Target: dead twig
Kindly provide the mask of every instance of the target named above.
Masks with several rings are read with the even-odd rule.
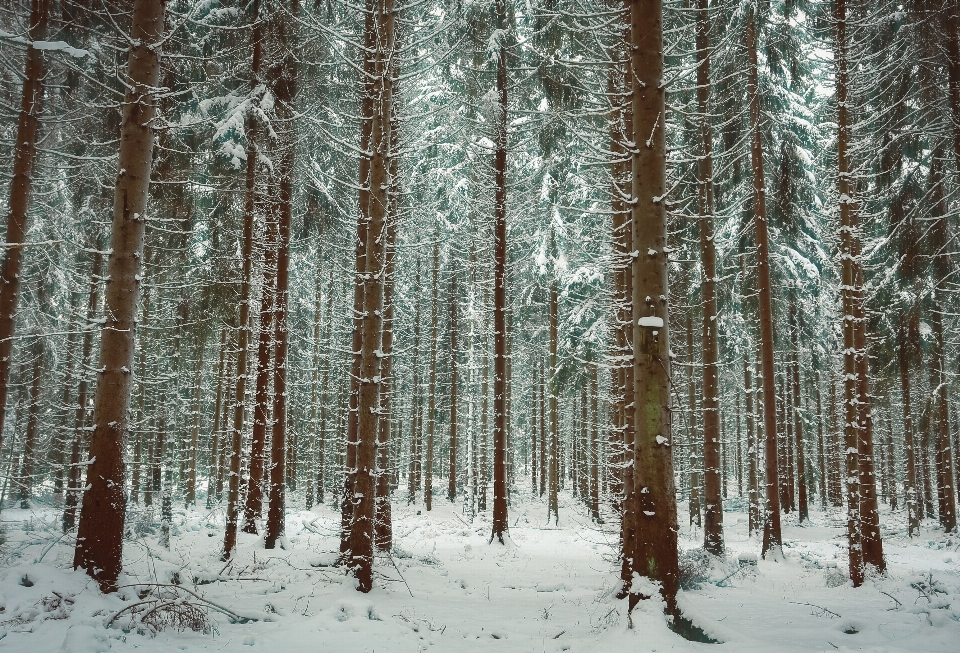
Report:
[[[837,613],[825,608],[821,606],[810,603],[804,602],[795,602],[791,601],[790,603],[800,605],[804,605],[816,608],[824,612],[832,615],[838,618],[842,616]]]
[[[898,609],[903,606],[902,605],[900,601],[890,594],[886,592],[881,590],[880,593],[881,593],[888,596],[889,597],[893,600],[894,600],[897,605],[897,607],[893,609]]]

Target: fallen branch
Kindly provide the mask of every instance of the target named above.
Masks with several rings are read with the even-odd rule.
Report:
[[[881,593],[888,596],[889,597],[893,600],[894,600],[898,607],[893,609],[897,609],[903,606],[902,605],[895,597],[890,594],[886,592],[881,590],[880,593]]]
[[[804,605],[816,608],[826,613],[833,615],[838,618],[842,616],[837,613],[825,608],[821,606],[810,603],[804,602],[796,602],[790,601],[791,604]]]
[[[232,622],[241,624],[258,621],[258,619],[249,617],[244,617],[227,608],[205,598],[181,585],[165,584],[131,584],[118,587],[118,589],[129,587],[149,587],[166,588],[185,592],[203,603],[227,616]]]

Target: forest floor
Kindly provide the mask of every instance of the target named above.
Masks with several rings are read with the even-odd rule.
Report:
[[[724,514],[728,559],[713,562],[695,553],[703,533],[683,527],[681,537],[687,588],[679,599],[685,614],[720,644],[688,642],[669,630],[657,601],[640,602],[628,627],[625,601],[616,599],[615,530],[592,524],[578,502],[562,496],[559,527],[547,526],[545,504],[521,498],[511,508],[509,545],[489,544],[489,511],[467,525],[460,508],[438,497],[432,513],[399,501],[393,505],[395,552],[377,559],[378,585],[369,595],[356,593],[353,580],[329,565],[338,546],[339,515],[326,506],[288,513],[285,548],[266,552],[259,537],[242,534],[234,563],[226,568],[219,558],[223,525],[223,511],[181,511],[176,515],[171,550],[161,548],[149,514],[140,517],[125,545],[123,589],[102,597],[83,572],[72,572],[72,540],[59,537],[59,513],[41,503],[33,510],[5,509],[1,516],[5,541],[0,548],[0,652],[202,651],[362,653],[624,651],[950,651],[960,651],[960,540],[926,524],[920,538],[906,538],[902,512],[882,515],[888,574],[854,590],[847,581],[843,513],[814,511],[810,524],[798,528],[792,515],[784,517],[785,558],[740,567],[738,557],[759,553],[759,540],[746,537],[746,514],[733,508]],[[208,631],[177,630],[178,617]]]

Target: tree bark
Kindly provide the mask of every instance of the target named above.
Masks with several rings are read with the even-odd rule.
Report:
[[[496,114],[494,124],[494,341],[494,497],[491,542],[495,537],[502,545],[508,529],[507,486],[506,458],[507,454],[507,423],[506,419],[507,381],[506,270],[507,249],[506,210],[507,103],[507,0],[495,0],[496,26],[498,36],[496,68]]]
[[[696,402],[696,383],[693,371],[695,365],[694,354],[694,345],[692,316],[688,310],[686,322],[687,356],[687,381],[689,409],[689,417],[687,425],[687,429],[689,452],[688,460],[689,464],[689,525],[702,527],[702,504],[701,495],[702,481],[701,472],[703,465],[697,451],[694,435],[696,428],[697,407]]]
[[[701,151],[698,160],[700,242],[703,273],[701,284],[702,304],[703,378],[704,476],[704,547],[712,555],[723,556],[724,548],[722,519],[723,515],[718,469],[719,463],[719,402],[718,363],[719,357],[717,333],[716,264],[713,221],[714,208],[712,150],[712,126],[710,116],[710,24],[708,0],[698,0],[696,30],[697,66],[697,94]]]
[[[748,496],[749,502],[748,525],[748,534],[752,534],[760,529],[760,502],[758,478],[758,458],[759,438],[755,437],[754,418],[755,413],[754,402],[754,384],[752,376],[751,365],[744,358],[744,374],[745,402],[747,437],[747,452],[749,461],[748,476]]]
[[[106,293],[106,316],[101,337],[101,352],[95,401],[91,458],[81,512],[73,567],[82,568],[98,582],[102,592],[115,592],[122,565],[122,545],[125,504],[125,470],[123,458],[123,443],[127,431],[135,348],[135,332],[140,285],[146,208],[154,143],[153,122],[155,117],[154,92],[159,82],[161,40],[164,28],[164,0],[134,0],[120,146]]]
[[[63,495],[66,452],[69,443],[72,439],[72,425],[73,415],[70,409],[71,396],[75,381],[74,360],[79,332],[77,328],[78,316],[77,304],[79,293],[70,292],[70,321],[69,332],[66,343],[66,355],[61,401],[61,405],[65,411],[60,426],[51,444],[53,449],[54,493],[54,505],[61,505]],[[137,496],[136,492],[132,490],[131,495],[135,503]],[[138,437],[137,446],[141,443]]]
[[[92,257],[92,261],[86,317],[83,328],[84,333],[80,363],[80,367],[77,402],[75,406],[74,425],[69,466],[62,524],[64,533],[74,529],[76,514],[76,508],[80,502],[79,490],[81,458],[87,439],[84,434],[87,414],[88,388],[88,379],[87,372],[92,362],[91,358],[93,346],[93,325],[99,306],[99,289],[101,278],[103,257],[99,250],[100,244],[98,240],[94,246],[95,252]]]
[[[201,335],[197,347],[197,357],[194,377],[194,390],[191,407],[191,414],[192,420],[187,465],[187,475],[184,500],[187,507],[195,505],[196,501],[197,477],[197,467],[201,410],[203,363],[203,358],[205,347],[205,336]]]
[[[557,388],[559,382],[557,378],[558,369],[557,364],[558,336],[558,293],[556,280],[552,278],[550,290],[549,329],[550,338],[549,347],[549,374],[547,386],[549,394],[549,453],[548,486],[548,511],[547,518],[548,524],[552,513],[555,525],[558,525],[558,487],[561,481],[560,464],[559,418]]]
[[[223,327],[221,334],[217,372],[217,383],[214,407],[213,422],[210,438],[210,447],[209,451],[206,507],[209,511],[213,507],[217,493],[217,483],[219,476],[219,458],[221,446],[221,432],[223,425],[221,418],[221,413],[223,405],[223,393],[226,377],[226,361],[228,340],[227,329]]]
[[[364,36],[361,87],[360,147],[357,236],[356,240],[353,321],[351,352],[352,356],[347,421],[346,446],[341,504],[341,534],[340,551],[345,560],[350,548],[350,530],[353,518],[359,426],[359,394],[361,382],[363,313],[365,304],[364,292],[366,288],[364,274],[367,267],[367,249],[369,225],[371,156],[371,142],[375,107],[374,89],[375,65],[376,31],[373,0],[366,0],[364,15]]]
[[[450,422],[448,499],[452,502],[456,502],[457,484],[458,410],[458,367],[457,363],[458,345],[458,305],[456,271],[451,270],[450,307],[450,372],[451,376],[450,395]]]
[[[268,417],[268,398],[272,356],[271,346],[272,342],[275,294],[274,290],[277,276],[278,238],[278,223],[275,214],[273,219],[267,219],[264,229],[264,252],[257,359],[256,366],[254,415],[248,473],[246,483],[246,497],[242,530],[249,534],[258,534],[256,520],[262,516],[263,478],[265,459],[265,447]]]
[[[592,519],[596,523],[602,523],[599,504],[600,491],[599,486],[599,428],[600,418],[599,405],[599,391],[597,373],[597,364],[592,364],[590,368],[591,395],[592,399],[591,410],[593,419],[590,429],[589,460],[590,484],[590,507]]]
[[[633,282],[634,352],[634,395],[636,418],[632,458],[635,490],[624,512],[635,514],[636,526],[632,540],[623,541],[623,558],[632,560],[633,571],[659,585],[668,613],[679,617],[676,596],[679,587],[677,515],[671,445],[669,328],[667,267],[666,170],[666,114],[663,72],[663,21],[661,0],[636,0],[631,7],[631,60],[633,87],[632,233],[634,249],[639,252],[632,265]],[[646,596],[634,585],[629,585],[631,607]]]
[[[434,233],[432,280],[431,339],[431,354],[428,393],[428,418],[425,459],[424,463],[425,471],[423,482],[425,507],[428,512],[432,509],[432,489],[433,473],[434,439],[436,423],[437,356],[439,295],[439,226]]]
[[[412,368],[411,411],[411,426],[410,459],[408,473],[408,504],[416,503],[416,495],[420,488],[422,435],[421,412],[421,388],[419,355],[420,347],[420,306],[419,295],[421,291],[421,260],[418,255],[417,262],[417,268],[414,287],[417,294],[414,304],[414,325],[412,347],[413,351]]]
[[[393,50],[394,18],[393,0],[369,0],[367,10],[372,13],[373,47],[365,56],[372,57],[371,110],[368,207],[369,223],[367,233],[363,296],[360,380],[358,399],[358,417],[356,468],[351,500],[354,504],[350,529],[350,564],[360,592],[369,592],[372,588],[376,478],[376,448],[378,432],[381,385],[381,351],[383,332],[383,295],[386,266],[384,231],[387,215],[388,162],[390,138],[390,69],[388,63]]]
[[[19,487],[20,509],[29,509],[32,490],[34,469],[36,462],[37,436],[38,438],[41,383],[44,356],[42,342],[37,338],[32,349],[32,375],[28,397],[27,422]]]
[[[297,41],[297,17],[299,13],[299,0],[291,0],[289,9],[282,8],[275,11],[271,21],[272,41],[275,60],[269,72],[276,104],[278,149],[276,170],[278,185],[277,205],[275,209],[278,219],[277,234],[278,238],[274,324],[273,419],[271,443],[271,467],[269,473],[269,504],[264,543],[265,549],[273,549],[284,532],[285,499],[288,476],[295,482],[295,465],[292,460],[288,473],[287,409],[288,319],[291,222],[293,198],[293,172],[296,155],[296,136],[294,103],[297,95],[297,65],[292,49]]]
[[[539,411],[538,396],[537,392],[539,384],[538,374],[536,366],[536,359],[532,359],[532,364],[531,377],[532,381],[531,388],[531,471],[532,497],[538,496],[538,483],[537,479],[538,459],[537,449],[538,433],[538,423],[537,419]]]
[[[6,241],[0,287],[0,447],[2,440],[11,367],[13,360],[13,344],[21,278],[23,247],[17,246],[25,242],[28,228],[27,220],[36,156],[36,149],[46,74],[42,49],[31,46],[27,47],[22,92],[21,107],[18,118],[7,218]],[[32,0],[29,24],[29,38],[32,43],[46,40],[49,16],[50,0]]]
[[[229,560],[235,548],[239,518],[240,484],[242,439],[244,427],[246,383],[249,370],[248,357],[251,331],[250,308],[251,303],[254,227],[259,192],[256,184],[259,153],[259,126],[254,110],[248,109],[245,116],[246,144],[246,159],[243,226],[242,273],[238,325],[238,351],[235,372],[236,378],[234,398],[234,411],[231,438],[228,490],[224,543],[222,559]],[[253,5],[251,43],[252,51],[251,78],[251,89],[256,88],[260,82],[263,42],[262,26],[257,12],[259,5]]]
[[[771,550],[775,556],[779,556],[782,545],[778,465],[778,444],[776,406],[772,296],[765,194],[760,94],[758,75],[757,17],[754,9],[747,18],[748,77],[747,91],[750,107],[751,143],[751,164],[753,176],[753,208],[757,256],[760,337],[760,355],[762,372],[763,404],[763,425],[765,441],[766,500],[764,508],[764,523],[762,553],[764,558]]]
[[[399,112],[394,99],[398,94],[397,83],[398,72],[395,54],[391,54],[389,68],[390,126],[387,144],[388,152],[387,175],[389,188],[385,228],[386,232],[384,308],[382,379],[380,401],[381,402],[377,444],[378,468],[375,515],[376,546],[379,551],[390,551],[392,547],[392,511],[390,489],[390,471],[395,464],[390,455],[391,447],[390,430],[393,423],[393,398],[395,383],[393,376],[394,309],[395,259],[398,223],[399,187],[398,161]],[[396,53],[397,37],[395,33],[393,48]]]
[[[799,358],[799,344],[802,337],[799,320],[796,315],[797,308],[792,296],[791,310],[794,314],[791,331],[792,337],[791,365],[792,371],[792,410],[794,427],[797,492],[797,507],[799,522],[809,521],[808,498],[807,494],[805,453],[804,449],[803,422],[801,411],[801,382]]]
[[[847,483],[849,569],[854,587],[859,587],[864,581],[864,560],[862,522],[860,508],[862,475],[860,471],[859,450],[861,422],[857,388],[860,371],[858,367],[856,310],[857,254],[856,246],[857,210],[853,196],[855,191],[851,182],[850,157],[848,153],[849,135],[849,119],[847,83],[846,0],[834,0],[836,30],[834,52],[838,114],[838,191],[840,199],[841,271],[843,323],[844,399],[844,437]]]
[[[952,272],[947,216],[948,212],[940,161],[935,150],[930,176],[932,207],[931,216],[934,220],[931,230],[933,286],[930,309],[933,335],[931,378],[932,412],[930,420],[934,438],[935,462],[938,496],[938,519],[945,532],[953,532],[957,527],[956,506],[956,493],[953,480],[953,454],[951,446],[949,415],[949,391],[950,381],[946,372],[946,352],[944,338],[943,316],[945,312],[946,283]]]

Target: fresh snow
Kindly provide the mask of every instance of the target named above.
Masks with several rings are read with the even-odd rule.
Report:
[[[698,550],[702,535],[681,512],[681,543],[687,588],[678,599],[685,614],[720,644],[687,642],[669,630],[659,600],[641,601],[632,615],[633,629],[628,627],[625,600],[618,600],[617,528],[593,525],[578,502],[561,492],[560,527],[547,526],[545,503],[515,496],[510,515],[509,545],[489,544],[489,510],[467,525],[459,506],[437,496],[432,513],[408,504],[398,495],[393,507],[395,544],[393,557],[378,556],[376,588],[366,595],[354,591],[354,581],[335,566],[340,515],[326,506],[287,514],[286,550],[265,551],[260,538],[241,534],[234,563],[228,566],[218,560],[223,532],[223,509],[181,511],[175,514],[171,551],[158,546],[159,525],[142,508],[133,510],[121,584],[178,582],[212,603],[247,620],[236,624],[222,612],[208,612],[214,630],[207,634],[169,628],[155,634],[132,631],[123,614],[105,627],[115,614],[138,601],[136,586],[104,597],[82,571],[72,571],[73,537],[59,535],[59,513],[46,505],[33,510],[5,509],[1,515],[6,541],[0,549],[0,652],[205,651],[347,653],[631,651],[798,651],[957,651],[960,638],[960,539],[926,523],[919,538],[907,539],[902,512],[881,514],[889,573],[855,590],[846,579],[845,512],[813,512],[812,525],[797,527],[793,514],[784,517],[784,556],[778,563],[758,559],[759,539],[746,537],[746,515],[740,510],[724,511],[727,561],[712,561]]]

